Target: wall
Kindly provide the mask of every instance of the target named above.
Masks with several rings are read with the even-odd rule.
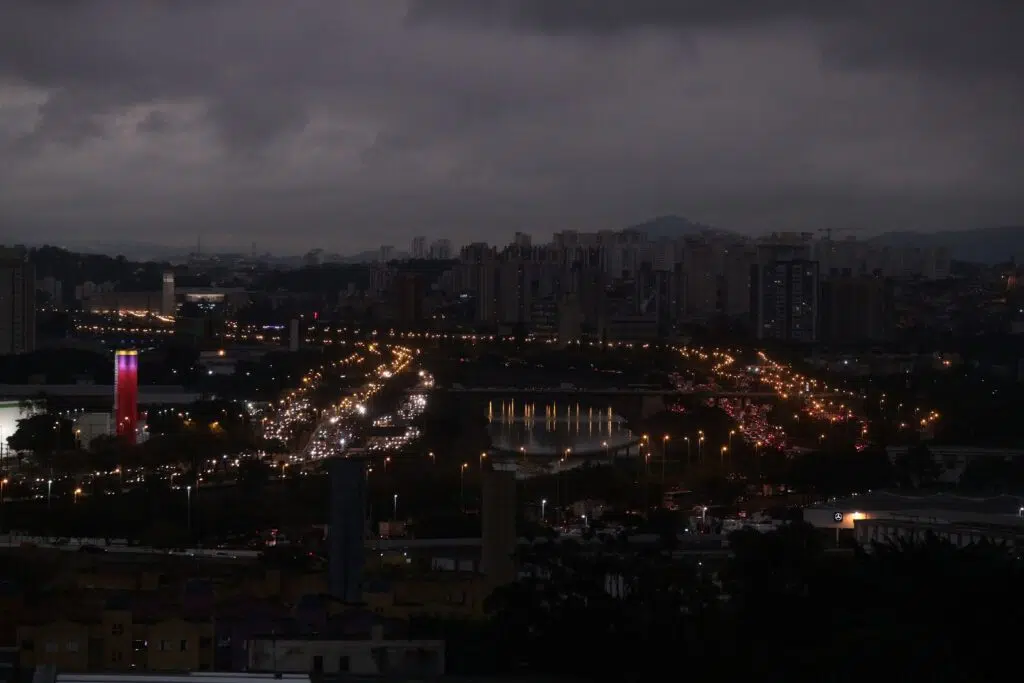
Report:
[[[311,672],[319,670],[325,673],[348,673],[356,675],[399,675],[420,677],[437,676],[444,674],[444,643],[440,641],[389,641],[379,640],[359,641],[254,639],[248,642],[249,659],[248,666],[250,671],[269,671],[285,673]]]
[[[39,665],[54,665],[58,670],[73,672],[135,669],[155,671],[184,671],[211,670],[213,663],[213,624],[208,621],[189,621],[173,619],[147,623],[134,622],[130,612],[123,610],[106,610],[97,622],[90,624],[61,620],[35,625],[18,626],[17,633],[21,666],[27,668]]]

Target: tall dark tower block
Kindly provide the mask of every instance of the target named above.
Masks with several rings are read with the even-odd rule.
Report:
[[[366,482],[365,463],[358,459],[339,459],[330,461],[330,506],[328,535],[329,555],[329,590],[333,596],[346,602],[357,603],[362,601],[362,590],[361,581],[365,548]]]
[[[516,518],[516,482],[513,472],[492,470],[482,472],[482,546],[481,569],[491,587],[510,583],[516,579],[516,568],[514,554],[517,547]]]

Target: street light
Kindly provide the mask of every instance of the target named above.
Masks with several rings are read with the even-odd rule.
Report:
[[[397,521],[397,507],[398,495],[396,492],[393,496],[393,521]]]
[[[187,526],[190,542],[191,540],[192,525],[191,520],[192,517],[191,512],[191,495],[192,485],[186,486],[187,498]]]
[[[687,462],[689,463],[691,460],[691,442],[689,437],[685,435],[684,440],[686,442],[687,452]]]
[[[541,517],[542,521],[546,521],[546,511],[547,499],[545,498],[546,499],[542,499],[541,503],[542,511],[541,509],[542,514]]]
[[[468,467],[468,463],[463,463],[460,468],[460,504],[464,512],[465,507],[464,492],[465,494],[464,479],[465,472]]]
[[[77,504],[78,496],[82,494],[82,490],[79,486],[79,488],[76,488],[73,492],[73,502]]]
[[[51,506],[52,494],[52,486],[53,480],[48,478],[47,483],[47,506],[49,510]]]
[[[432,452],[428,452],[428,456],[431,460],[432,464],[436,464],[435,454]]]

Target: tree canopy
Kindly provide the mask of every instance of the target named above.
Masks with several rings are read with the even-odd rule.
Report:
[[[960,549],[937,539],[837,552],[826,550],[814,528],[796,522],[773,533],[740,532],[731,536],[732,558],[683,558],[667,549],[638,550],[619,540],[597,546],[537,543],[521,557],[529,576],[497,590],[488,604],[496,632],[501,633],[499,657],[507,664],[537,674],[576,676],[589,680],[640,680],[683,668],[698,680],[836,681],[860,681],[869,679],[946,681],[995,680],[1017,635],[1011,626],[1024,602],[1022,565],[1004,547],[983,543]]]

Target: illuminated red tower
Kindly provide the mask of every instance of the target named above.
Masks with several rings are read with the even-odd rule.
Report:
[[[115,357],[115,383],[114,408],[116,424],[116,434],[132,444],[136,444],[136,427],[138,419],[137,405],[138,391],[137,350],[117,350]]]

